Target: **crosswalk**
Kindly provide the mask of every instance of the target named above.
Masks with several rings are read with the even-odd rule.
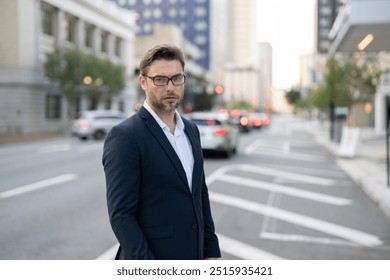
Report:
[[[275,198],[280,196],[291,197],[304,201],[308,201],[338,207],[349,207],[354,203],[350,198],[323,193],[318,189],[329,188],[347,188],[351,186],[342,171],[334,169],[323,170],[315,167],[316,163],[328,163],[330,158],[325,155],[293,152],[291,147],[304,147],[305,143],[292,144],[287,141],[273,142],[267,142],[263,140],[256,140],[244,149],[243,153],[252,157],[258,157],[271,156],[275,158],[284,158],[313,163],[311,167],[292,166],[291,171],[284,171],[278,164],[264,165],[230,164],[219,168],[206,177],[206,181],[210,189],[209,193],[210,201],[215,205],[223,205],[255,214],[262,218],[263,222],[258,234],[258,239],[286,242],[352,247],[383,247],[384,243],[379,236],[339,224],[313,217],[308,214],[296,213],[290,210],[282,209],[273,205]],[[224,241],[221,250],[228,254],[245,259],[251,259],[251,255],[245,255],[245,248],[250,245],[242,241],[236,240],[219,233]],[[226,190],[231,186],[238,186],[245,192],[243,188],[269,192],[268,200],[264,203],[238,196],[237,192],[229,194]],[[279,221],[308,229],[309,234],[302,234],[303,230],[298,233],[290,232],[279,232],[272,224]],[[272,252],[267,252],[262,250],[263,254],[267,254],[270,259],[283,258]],[[312,187],[314,191],[293,187],[294,183],[303,184],[307,187]],[[243,252],[238,254],[228,249],[230,241],[234,244],[235,251]],[[216,185],[223,185],[225,192],[220,189]],[[317,233],[311,236],[312,231]]]

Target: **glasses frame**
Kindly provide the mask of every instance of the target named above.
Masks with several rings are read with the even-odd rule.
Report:
[[[183,74],[179,74],[171,77],[170,78],[165,76],[159,75],[154,76],[154,77],[146,75],[147,74],[143,75],[143,76],[152,80],[154,85],[157,86],[165,86],[169,84],[169,81],[171,81],[172,85],[176,86],[183,85],[185,84],[186,80],[186,76],[183,72]],[[183,83],[178,84],[174,83],[173,79],[178,76],[182,76],[184,79]],[[166,78],[167,80],[166,84],[156,84],[155,81],[156,78]]]

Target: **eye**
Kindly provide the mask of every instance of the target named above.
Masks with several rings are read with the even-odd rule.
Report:
[[[176,75],[178,76],[175,76],[171,79],[175,82],[180,82],[182,80],[183,76],[181,75]]]
[[[158,76],[154,77],[154,82],[159,83],[166,83],[167,81],[167,77],[161,76]]]

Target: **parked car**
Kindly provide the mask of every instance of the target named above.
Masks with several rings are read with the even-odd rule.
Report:
[[[79,112],[77,119],[73,121],[72,130],[72,134],[78,137],[82,140],[86,140],[92,138],[97,140],[105,138],[106,135],[111,128],[128,117],[126,113],[114,110],[91,110]]]
[[[239,131],[237,126],[233,125],[229,122],[229,116],[225,116],[217,113],[218,112],[194,112],[185,116],[194,122],[198,127],[200,132],[201,144],[203,151],[215,151],[224,153],[225,156],[228,157],[237,152],[239,140]]]

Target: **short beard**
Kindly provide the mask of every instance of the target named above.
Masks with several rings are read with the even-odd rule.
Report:
[[[172,112],[174,112],[179,106],[181,104],[184,97],[182,96],[180,99],[180,101],[174,104],[169,104],[165,106],[162,102],[158,102],[152,98],[149,98],[149,100],[154,107],[155,108],[162,111],[163,112],[167,113]]]

